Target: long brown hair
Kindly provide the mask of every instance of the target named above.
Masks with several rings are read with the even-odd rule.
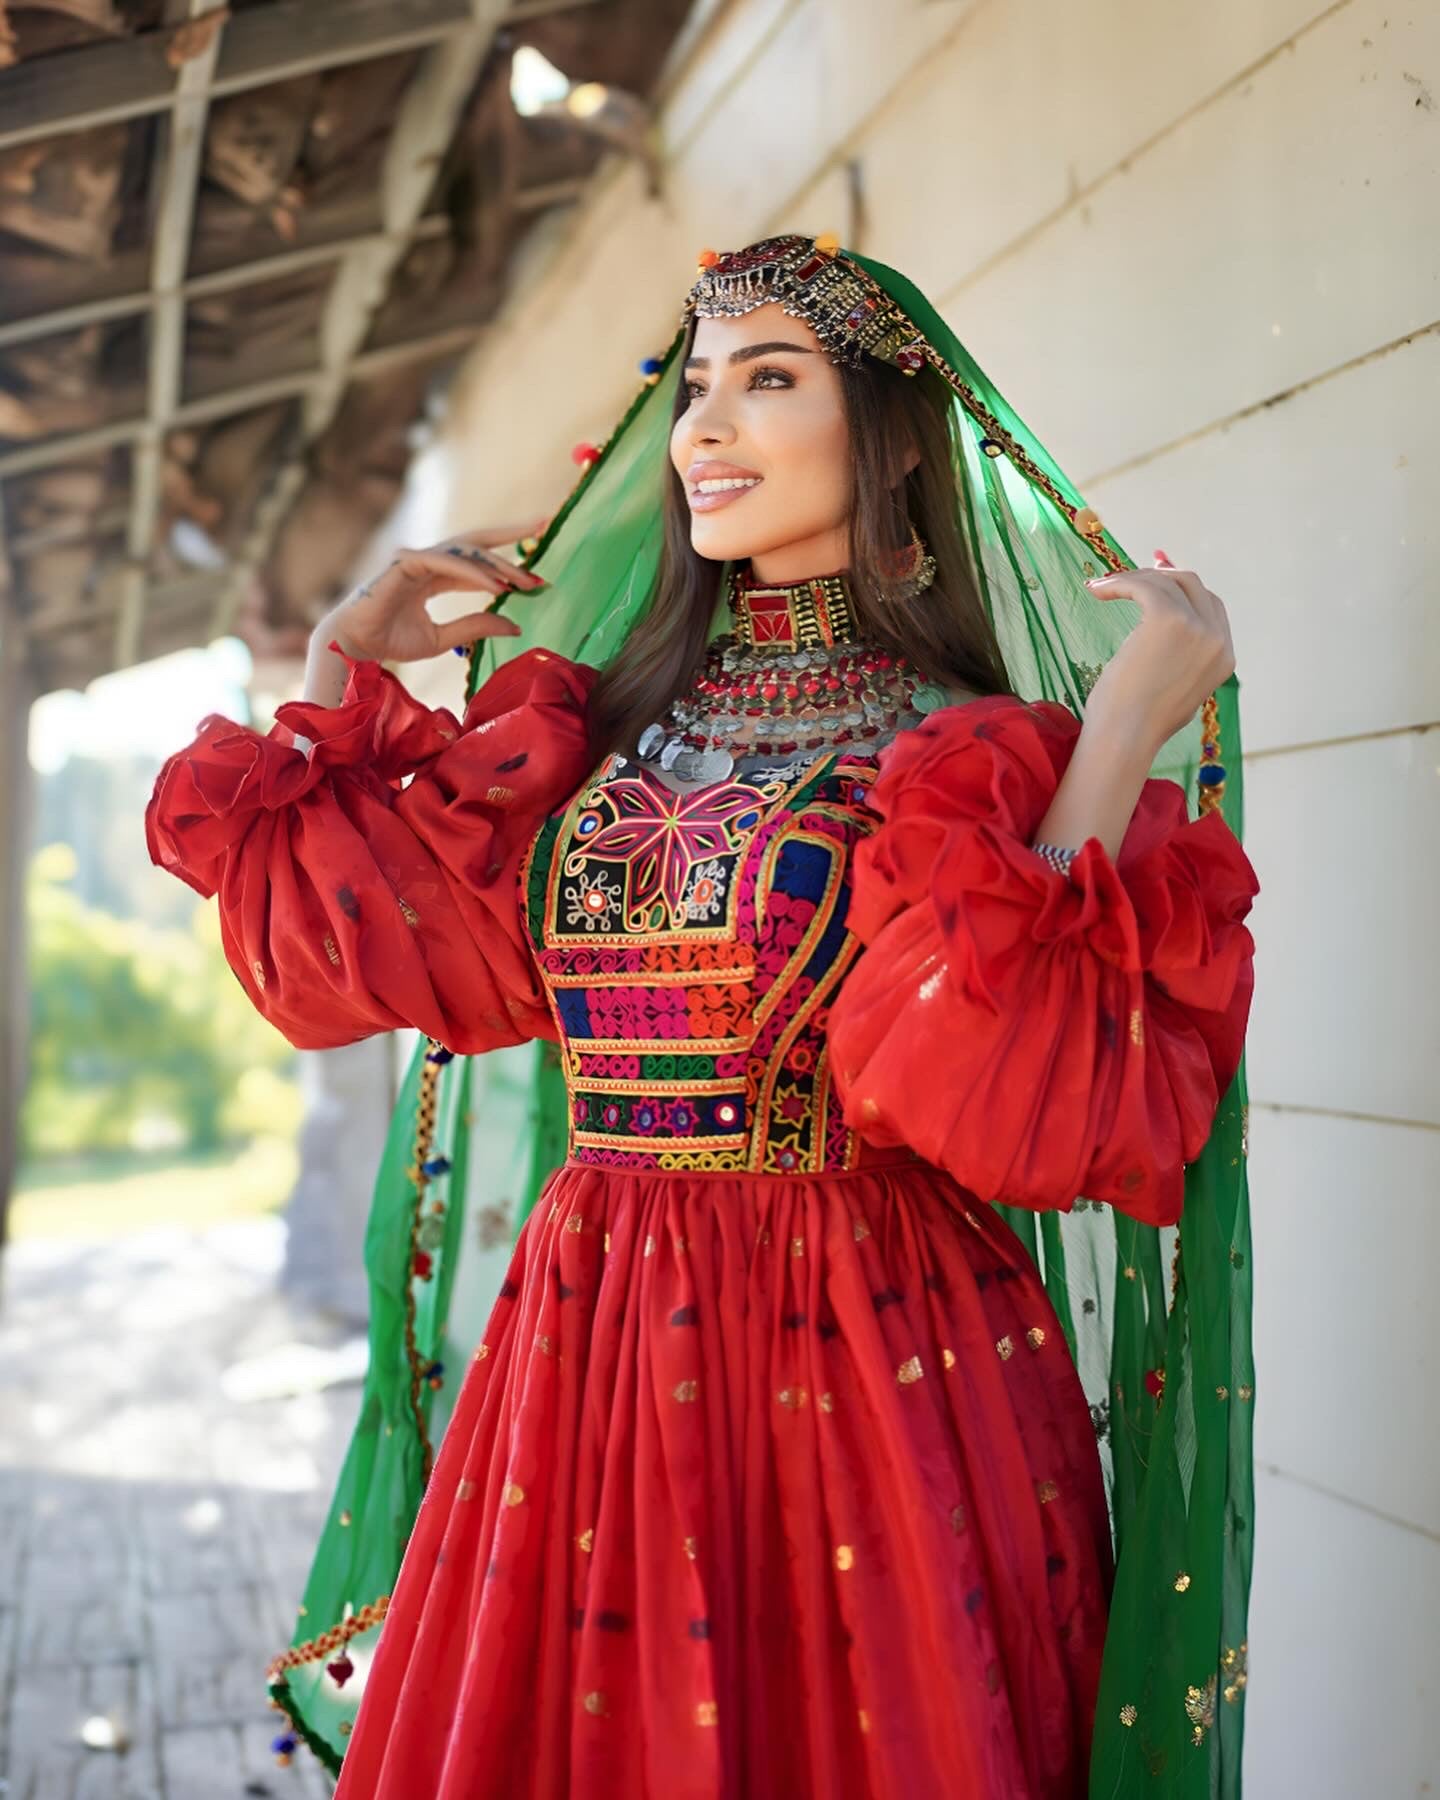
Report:
[[[849,577],[862,632],[905,655],[926,680],[961,685],[978,694],[1011,693],[998,642],[978,593],[957,517],[955,468],[960,455],[949,389],[931,367],[911,376],[868,356],[861,369],[839,368],[851,453]],[[649,606],[597,678],[588,707],[592,751],[597,761],[614,749],[632,755],[639,734],[688,686],[705,653],[725,565],[699,556],[690,545],[690,514],[682,480],[672,466],[665,486],[663,551]],[[912,521],[937,564],[934,582],[912,601],[886,599],[882,572],[891,556],[909,544]],[[684,376],[677,385],[672,421],[678,420],[688,405]],[[913,443],[920,459],[899,483],[894,478]],[[693,318],[678,357],[682,368],[695,339]]]

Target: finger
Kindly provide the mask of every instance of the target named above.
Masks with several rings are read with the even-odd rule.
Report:
[[[436,639],[439,650],[448,650],[469,644],[483,637],[520,635],[520,627],[506,615],[491,611],[471,613],[436,624]]]
[[[1219,598],[1208,589],[1195,571],[1172,569],[1164,571],[1181,589],[1186,598],[1198,614],[1209,623],[1219,625],[1217,610]]]
[[[496,594],[520,591],[523,572],[509,570],[486,557],[475,554],[454,555],[447,551],[434,549],[408,553],[413,561],[422,567],[430,578],[426,584],[426,598],[438,593],[484,591]]]
[[[534,589],[547,585],[543,578],[531,571],[520,568],[517,564],[491,550],[475,544],[456,540],[435,547],[440,553],[493,568],[516,586]]]
[[[1166,591],[1161,571],[1136,567],[1114,571],[1107,575],[1087,579],[1085,585],[1099,599],[1129,598],[1141,604],[1151,603]]]
[[[1086,585],[1100,599],[1131,598],[1144,607],[1153,608],[1157,606],[1182,607],[1187,613],[1203,609],[1197,605],[1195,598],[1180,581],[1180,575],[1190,573],[1166,569],[1137,567],[1112,573],[1108,576],[1088,579]],[[1189,579],[1198,584],[1198,577],[1191,575]]]

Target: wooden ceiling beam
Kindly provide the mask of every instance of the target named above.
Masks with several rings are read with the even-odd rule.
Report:
[[[159,153],[150,276],[152,301],[147,362],[147,418],[132,448],[129,522],[112,658],[114,669],[126,668],[138,660],[150,564],[159,532],[165,440],[179,407],[183,373],[185,329],[184,282],[203,163],[205,139],[214,71],[224,38],[217,32],[179,70],[173,105]],[[225,0],[185,0],[191,23],[222,6]]]
[[[113,39],[16,64],[0,72],[0,149],[161,111],[171,104],[176,76],[164,58],[164,38],[154,33],[127,38]]]
[[[202,274],[185,277],[178,290],[185,301],[293,274],[334,262],[349,252],[372,245],[384,233],[362,233],[253,258]],[[129,293],[99,299],[0,323],[0,349],[147,310],[154,300],[151,288],[141,288]],[[406,242],[411,243],[448,233],[451,222],[442,214],[428,214],[420,220]],[[534,189],[536,207],[553,203],[547,192],[567,185],[559,182]],[[529,196],[519,196],[523,204]]]
[[[130,511],[128,504],[112,504],[92,516],[72,515],[52,524],[14,533],[10,536],[8,548],[12,558],[21,559],[49,549],[117,534],[125,529]]]
[[[147,420],[142,417],[115,421],[80,432],[59,435],[0,454],[0,481],[69,463],[101,449],[132,444],[143,435]],[[303,396],[326,379],[324,370],[312,368],[233,386],[178,405],[170,422],[177,428],[209,423],[281,399]],[[465,350],[484,330],[484,322],[445,329],[361,352],[350,361],[351,378],[365,377],[408,362],[433,359]]]
[[[409,49],[423,48],[469,30],[473,20],[469,0],[299,0],[276,0],[275,4],[233,14],[225,26],[210,89],[213,98],[296,76]],[[0,72],[0,149],[110,122],[166,111],[177,103],[184,89],[165,56],[173,28],[115,39],[20,63]]]
[[[321,6],[313,0],[271,0],[270,4],[235,14],[226,32],[214,86],[217,97],[277,81],[408,50],[427,48],[468,30],[473,22],[471,0],[328,0]]]
[[[114,421],[78,432],[58,434],[0,454],[0,481],[48,468],[59,466],[98,451],[132,443],[143,427],[144,420],[127,419]]]

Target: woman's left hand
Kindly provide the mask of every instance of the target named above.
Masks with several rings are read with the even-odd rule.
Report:
[[[1089,581],[1086,585],[1100,599],[1127,597],[1141,605],[1142,618],[1108,662],[1086,702],[1086,723],[1102,718],[1107,725],[1136,735],[1154,751],[1192,718],[1203,701],[1236,667],[1226,606],[1193,571],[1173,568],[1162,550],[1155,567],[1131,569]]]

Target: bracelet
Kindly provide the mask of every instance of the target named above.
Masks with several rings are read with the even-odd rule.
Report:
[[[1031,845],[1032,849],[1060,873],[1068,875],[1071,862],[1078,853],[1078,849],[1057,846],[1036,841]]]

